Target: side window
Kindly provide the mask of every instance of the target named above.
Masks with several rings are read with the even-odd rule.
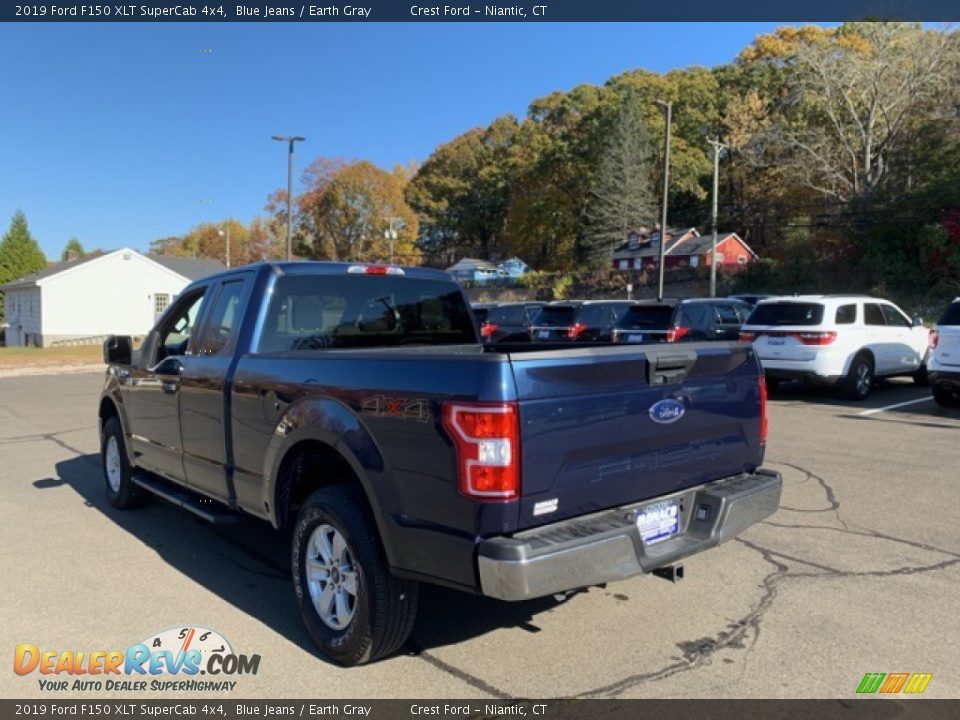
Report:
[[[159,338],[154,363],[158,363],[166,357],[183,355],[187,353],[188,345],[204,302],[206,290],[205,288],[183,298],[177,302],[167,320],[159,330]]]
[[[857,316],[857,304],[846,304],[838,307],[836,311],[835,320],[835,324],[852,324],[856,322]]]
[[[198,354],[213,355],[226,348],[235,334],[240,321],[240,306],[243,294],[244,280],[234,280],[223,284],[220,288],[210,314],[207,319],[199,345]]]
[[[880,305],[872,303],[864,303],[864,321],[867,326],[885,326],[886,324],[882,310]]]
[[[704,330],[709,328],[710,324],[706,310],[709,309],[702,305],[689,305],[683,308],[681,325],[685,325],[693,329]]]
[[[715,305],[715,316],[718,324],[727,325],[736,325],[740,324],[740,320],[733,306],[729,304],[723,303]]]
[[[887,325],[894,327],[911,327],[912,323],[899,311],[893,306],[884,304],[881,307],[887,323]]]

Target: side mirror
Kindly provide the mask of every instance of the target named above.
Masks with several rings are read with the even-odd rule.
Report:
[[[105,364],[132,365],[132,338],[129,336],[110,336],[104,341],[103,348],[103,356]]]
[[[923,318],[919,314],[915,314],[912,318],[912,323],[914,327],[919,327],[923,326]]]

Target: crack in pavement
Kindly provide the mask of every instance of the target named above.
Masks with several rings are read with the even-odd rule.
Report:
[[[934,547],[924,543],[888,535],[872,529],[852,530],[839,514],[840,503],[829,481],[798,465],[769,461],[770,465],[780,465],[794,469],[806,476],[803,480],[814,479],[823,489],[828,506],[814,510],[798,509],[781,506],[780,510],[805,513],[818,512],[833,512],[843,529],[814,525],[795,525],[765,522],[766,525],[804,529],[825,529],[895,542],[950,556],[943,561],[930,565],[908,565],[890,570],[864,571],[845,571],[788,555],[742,538],[735,538],[737,542],[759,554],[763,560],[773,566],[774,570],[765,576],[758,586],[762,591],[759,599],[752,610],[713,636],[677,643],[677,647],[683,652],[683,658],[654,671],[630,675],[616,682],[576,694],[576,698],[616,698],[624,692],[641,684],[658,681],[708,665],[717,652],[727,649],[745,649],[741,678],[745,672],[745,665],[759,640],[763,620],[778,596],[781,581],[833,578],[891,577],[933,572],[960,564],[960,554]],[[817,568],[824,572],[816,573],[795,572],[785,560]]]

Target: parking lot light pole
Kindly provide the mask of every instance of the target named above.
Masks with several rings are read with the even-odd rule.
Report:
[[[222,229],[218,230],[219,237],[225,238],[225,263],[227,268],[231,268],[230,230],[229,224],[225,224],[226,232]]]
[[[384,231],[384,236],[389,242],[389,260],[390,264],[394,264],[394,244],[398,237],[398,233],[395,227],[395,224],[402,221],[402,218],[398,217],[386,217],[385,219],[389,224],[388,228]]]
[[[712,199],[712,232],[710,264],[710,297],[716,297],[717,263],[717,246],[718,194],[719,160],[719,151],[727,146],[719,142],[719,138],[707,139],[713,150],[713,176]]]
[[[658,279],[658,292],[657,299],[662,301],[664,292],[665,250],[667,223],[669,176],[669,160],[672,112],[672,102],[657,100],[656,104],[664,108],[665,112],[664,168],[663,173],[663,181],[660,236]]]
[[[275,135],[271,138],[277,141],[288,142],[288,181],[287,186],[288,190],[287,207],[287,227],[286,250],[286,259],[289,261],[292,257],[292,204],[293,200],[292,185],[294,157],[294,144],[299,141],[303,141],[307,138],[300,136],[283,136]]]

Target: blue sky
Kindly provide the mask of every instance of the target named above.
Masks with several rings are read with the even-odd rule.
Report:
[[[757,35],[776,27],[771,23],[693,24],[290,24],[88,24],[0,25],[0,85],[4,100],[0,114],[0,230],[4,233],[15,208],[24,209],[34,235],[49,258],[58,257],[69,236],[76,235],[87,248],[147,247],[152,239],[186,232],[197,223],[233,217],[246,222],[262,212],[267,194],[286,184],[286,148],[270,140],[272,134],[301,134],[309,139],[297,148],[298,170],[317,155],[370,159],[382,166],[426,158],[438,144],[509,111],[522,117],[531,99],[585,82],[601,83],[614,74],[637,67],[658,71],[695,64],[708,66],[728,62]]]

